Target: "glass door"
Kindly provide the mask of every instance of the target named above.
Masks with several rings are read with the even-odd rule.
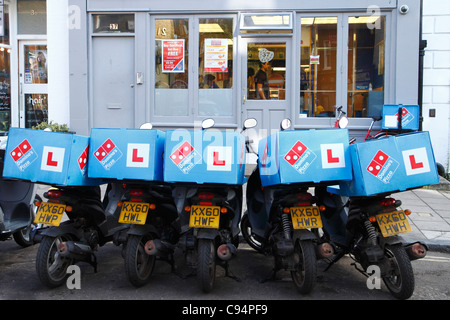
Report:
[[[19,45],[19,67],[20,89],[20,126],[30,128],[42,122],[48,122],[48,90],[47,86],[48,82],[47,61],[47,46],[45,41],[21,41]]]
[[[244,119],[251,117],[256,118],[260,129],[267,130],[278,129],[281,120],[291,115],[290,104],[290,91],[292,75],[291,72],[292,68],[291,49],[291,38],[264,38],[243,38],[244,50],[245,55],[242,59],[243,88],[242,89],[242,108]]]

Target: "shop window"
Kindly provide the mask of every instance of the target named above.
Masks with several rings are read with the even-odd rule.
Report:
[[[155,115],[160,116],[189,116],[189,96],[188,92],[189,84],[189,79],[188,75],[189,67],[189,23],[188,19],[157,19],[155,22]]]
[[[9,128],[11,124],[11,87],[10,66],[11,48],[9,45],[9,6],[5,4],[3,10],[4,8],[4,13],[3,34],[0,35],[0,135],[6,135]]]
[[[39,34],[44,35],[47,33],[46,4],[46,0],[17,0],[17,28],[18,34]]]
[[[300,112],[301,116],[314,117],[333,117],[335,113],[336,97],[336,69],[337,65],[336,61],[337,53],[337,17],[305,17],[301,19],[301,72],[300,95]]]
[[[375,16],[363,17],[349,17],[348,64],[348,87],[347,114],[351,117],[369,117],[380,114],[382,106],[384,102],[384,89],[385,85],[384,81],[385,49],[385,16]]]
[[[201,18],[199,21],[199,67],[198,73],[199,93],[198,116],[232,116],[232,92],[233,80],[232,76],[233,64],[233,18]]]

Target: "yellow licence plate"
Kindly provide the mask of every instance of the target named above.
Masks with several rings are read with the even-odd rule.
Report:
[[[42,202],[36,214],[34,221],[34,223],[38,224],[42,224],[54,226],[59,226],[60,222],[65,212],[66,205],[46,202]]]
[[[398,234],[411,232],[412,230],[406,216],[402,210],[396,211],[388,213],[380,214],[376,215],[377,221],[383,236],[386,237],[396,235]]]
[[[294,229],[303,229],[318,228],[322,228],[322,222],[319,208],[316,206],[306,206],[302,207],[291,207],[290,212]]]
[[[118,222],[128,224],[137,224],[141,225],[145,224],[147,216],[149,209],[149,203],[127,202],[123,202]]]
[[[190,218],[189,225],[190,227],[201,228],[213,228],[218,229],[220,220],[220,206],[191,206]]]

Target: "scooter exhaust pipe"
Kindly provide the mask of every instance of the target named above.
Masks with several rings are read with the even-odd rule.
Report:
[[[173,246],[166,242],[164,242],[158,239],[153,239],[155,240],[150,240],[145,243],[144,248],[146,254],[154,256],[166,256],[170,253],[173,252]]]
[[[316,253],[320,259],[325,259],[331,257],[334,253],[334,248],[328,243],[322,243],[316,247]]]
[[[236,252],[236,248],[233,244],[229,243],[225,244],[223,244],[218,247],[217,252],[217,256],[222,260],[227,261],[231,259],[232,257]]]
[[[406,252],[408,256],[411,261],[413,260],[420,259],[426,256],[428,250],[427,246],[419,242],[414,243],[406,245],[405,248]]]
[[[57,250],[59,254],[63,257],[74,258],[72,259],[80,260],[84,260],[88,257],[89,257],[94,253],[92,248],[88,245],[77,242],[72,241],[68,241],[66,242],[62,242],[58,245]]]

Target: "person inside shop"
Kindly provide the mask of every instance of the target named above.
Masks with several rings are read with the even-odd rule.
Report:
[[[215,81],[215,76],[211,74],[207,74],[205,77],[206,80],[207,88],[219,88],[219,86],[215,83],[214,79]]]
[[[248,95],[247,93],[248,99],[256,99],[255,89],[255,85],[254,78],[255,72],[253,68],[249,66],[248,71],[247,83]]]
[[[266,100],[270,99],[270,90],[268,82],[268,77],[267,72],[270,71],[271,67],[270,61],[263,62],[261,61],[260,60],[259,65],[260,68],[254,77],[254,81],[256,90],[256,99],[261,99]]]

